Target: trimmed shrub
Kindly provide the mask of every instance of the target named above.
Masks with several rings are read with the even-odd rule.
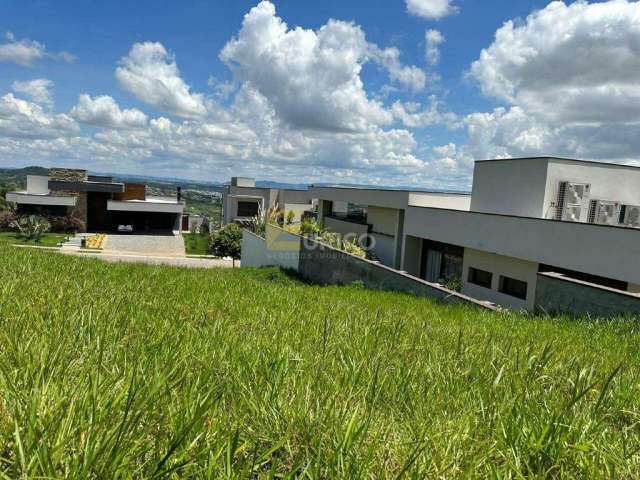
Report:
[[[65,216],[49,217],[48,220],[51,225],[51,231],[55,233],[77,233],[85,230],[85,223],[80,219],[73,216],[69,215]]]
[[[11,225],[16,221],[18,217],[14,212],[10,210],[0,211],[0,231],[13,229]]]

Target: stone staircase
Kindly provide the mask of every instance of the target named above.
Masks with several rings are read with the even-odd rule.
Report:
[[[91,234],[85,233],[79,233],[72,237],[71,237],[65,242],[60,245],[63,250],[80,250],[82,244],[82,240],[92,235]]]

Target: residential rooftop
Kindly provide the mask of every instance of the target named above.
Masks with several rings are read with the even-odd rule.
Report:
[[[585,164],[598,165],[616,168],[623,168],[636,170],[640,169],[640,165],[623,164],[601,161],[579,159],[551,156],[534,156],[532,157],[520,157],[506,158],[484,159],[476,160],[475,163],[502,162],[527,161],[533,160],[552,161],[559,161],[580,164]]]

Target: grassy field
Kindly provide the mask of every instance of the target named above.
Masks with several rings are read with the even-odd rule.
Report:
[[[186,254],[189,255],[205,255],[209,254],[208,247],[209,249],[209,243],[208,236],[205,236],[193,233],[184,233],[183,236],[185,244]]]
[[[48,233],[43,234],[39,242],[31,241],[26,240],[14,232],[0,232],[0,243],[5,243],[11,245],[27,245],[47,247],[54,247],[58,246],[60,242],[64,241],[69,236],[64,234]]]
[[[464,307],[442,306],[406,295],[368,291],[357,287],[309,287],[273,270],[193,270],[126,264],[109,264],[94,260],[0,246],[0,473],[4,478],[275,478],[422,478],[481,477],[504,478],[637,478],[640,473],[640,347],[637,321],[589,322],[530,318],[515,314],[497,314]]]

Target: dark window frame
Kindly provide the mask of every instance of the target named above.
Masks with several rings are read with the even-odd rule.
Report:
[[[524,281],[502,275],[501,274],[499,282],[499,292],[512,297],[525,301],[527,300],[528,287],[528,283]],[[521,290],[524,289],[524,292]]]
[[[492,289],[493,279],[493,273],[491,272],[473,267],[469,267],[468,272],[468,283],[488,289]],[[488,279],[486,278],[488,275]],[[483,277],[485,277],[483,281]]]

